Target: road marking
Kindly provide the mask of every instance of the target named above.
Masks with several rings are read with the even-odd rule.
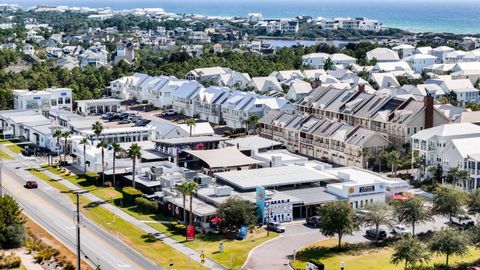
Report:
[[[118,264],[116,265],[120,268],[130,268],[132,267],[128,264]]]
[[[72,230],[76,229],[76,226],[65,226],[65,229],[68,230]]]

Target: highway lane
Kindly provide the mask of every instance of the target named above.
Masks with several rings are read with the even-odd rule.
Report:
[[[74,218],[74,205],[66,195],[51,187],[47,184],[37,180],[39,188],[35,190],[26,190],[23,186],[26,180],[35,180],[35,177],[23,169],[35,164],[35,163],[27,161],[4,162],[3,171],[3,183],[6,190],[17,200],[24,210],[25,213],[72,250],[76,250],[76,234]],[[82,252],[87,262],[93,266],[100,265],[102,269],[108,270],[127,269],[163,269],[126,245],[115,236],[105,231],[85,218],[82,220]]]

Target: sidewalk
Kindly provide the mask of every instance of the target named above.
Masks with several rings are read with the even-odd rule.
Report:
[[[28,270],[44,270],[44,268],[36,262],[32,255],[27,253],[27,251],[23,249],[19,249],[21,250],[16,251],[16,255],[20,257],[22,262],[22,265]]]
[[[200,263],[200,253],[182,244],[153,228],[143,221],[139,220],[132,216],[115,206],[109,203],[100,203],[99,206],[104,208],[109,211],[133,225],[144,231],[144,232],[153,234],[155,233],[159,233],[161,238],[164,243],[172,247],[187,256],[191,256],[191,260],[192,259]],[[72,190],[79,191],[85,191],[73,183],[66,180],[60,176],[46,170],[41,172],[55,179],[64,179],[59,181],[58,182],[64,185],[68,188]],[[220,265],[208,258],[203,265],[209,269],[226,269]],[[88,192],[86,192],[81,195],[93,202],[103,202],[103,200]],[[71,171],[75,173],[72,169]]]

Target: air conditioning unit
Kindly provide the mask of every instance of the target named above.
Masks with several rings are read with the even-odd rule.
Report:
[[[230,196],[232,191],[234,189],[228,186],[217,186],[215,187],[214,188],[214,192],[217,197]]]

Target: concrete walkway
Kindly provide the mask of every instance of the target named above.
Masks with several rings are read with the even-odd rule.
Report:
[[[190,256],[192,260],[199,262],[201,261],[200,257],[200,253],[171,238],[150,226],[143,221],[139,220],[132,216],[115,206],[109,203],[105,203],[103,200],[92,194],[82,189],[76,185],[64,179],[62,177],[58,175],[45,170],[43,173],[54,179],[62,179],[64,180],[58,181],[58,182],[64,185],[68,188],[72,190],[79,191],[85,191],[82,196],[90,200],[90,201],[98,203],[100,207],[102,207],[114,214],[114,215],[123,219],[133,225],[137,227],[147,233],[152,233],[150,234],[159,233],[160,235],[161,241],[187,256]],[[204,266],[210,269],[226,269],[208,258],[205,261]],[[73,169],[72,172],[75,173]]]
[[[20,257],[22,262],[22,265],[28,270],[44,270],[44,268],[35,261],[35,260],[31,253],[30,255],[25,249],[21,249],[16,251],[16,255]]]

